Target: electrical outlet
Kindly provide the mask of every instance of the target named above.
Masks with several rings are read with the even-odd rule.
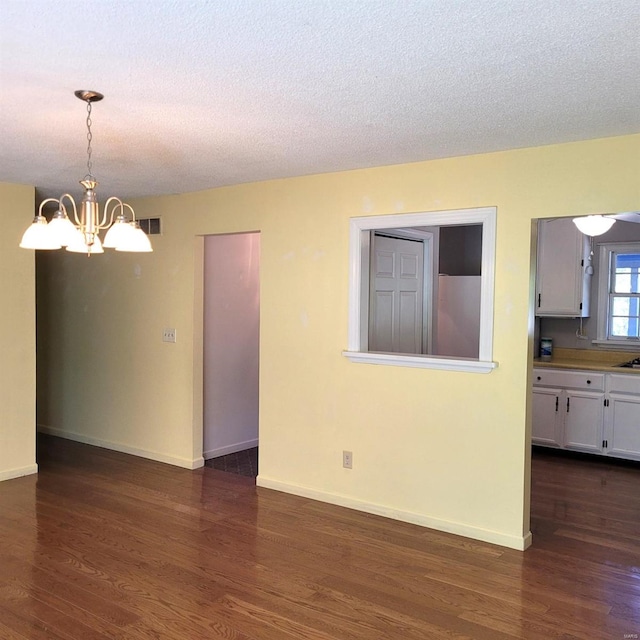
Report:
[[[345,451],[347,450],[343,451],[343,468],[350,469],[354,468],[353,467],[353,455],[351,451]]]
[[[162,337],[163,342],[174,343],[176,343],[176,329],[174,328],[165,328],[163,331],[163,339]]]

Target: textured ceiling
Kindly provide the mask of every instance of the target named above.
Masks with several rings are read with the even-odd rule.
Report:
[[[40,196],[81,191],[76,182],[86,174],[85,105],[72,95],[75,89],[95,89],[107,96],[93,108],[93,171],[100,183],[99,194],[127,197],[176,193],[252,181],[510,149],[640,132],[640,0],[163,0],[1,0],[0,11],[0,181],[34,184]]]

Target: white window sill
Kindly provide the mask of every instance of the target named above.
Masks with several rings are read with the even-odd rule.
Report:
[[[631,351],[635,352],[640,351],[640,340],[626,340],[622,341],[606,340],[592,340],[592,344],[600,348],[606,348],[612,350],[627,351]]]
[[[441,358],[431,356],[411,355],[388,353],[349,351],[343,351],[342,355],[352,362],[357,363],[373,364],[419,368],[458,371],[477,373],[489,373],[498,366],[498,362],[469,359]]]

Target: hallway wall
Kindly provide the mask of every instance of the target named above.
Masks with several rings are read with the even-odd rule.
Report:
[[[0,481],[37,472],[35,453],[35,399],[36,391],[35,350],[35,251],[18,248],[21,236],[34,218],[34,187],[0,183],[0,422]]]

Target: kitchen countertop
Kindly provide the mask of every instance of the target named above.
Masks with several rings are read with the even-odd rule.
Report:
[[[568,369],[636,374],[640,376],[640,369],[622,368],[615,366],[621,363],[626,362],[640,356],[639,354],[630,352],[578,349],[555,348],[551,360],[534,359],[534,367]]]

